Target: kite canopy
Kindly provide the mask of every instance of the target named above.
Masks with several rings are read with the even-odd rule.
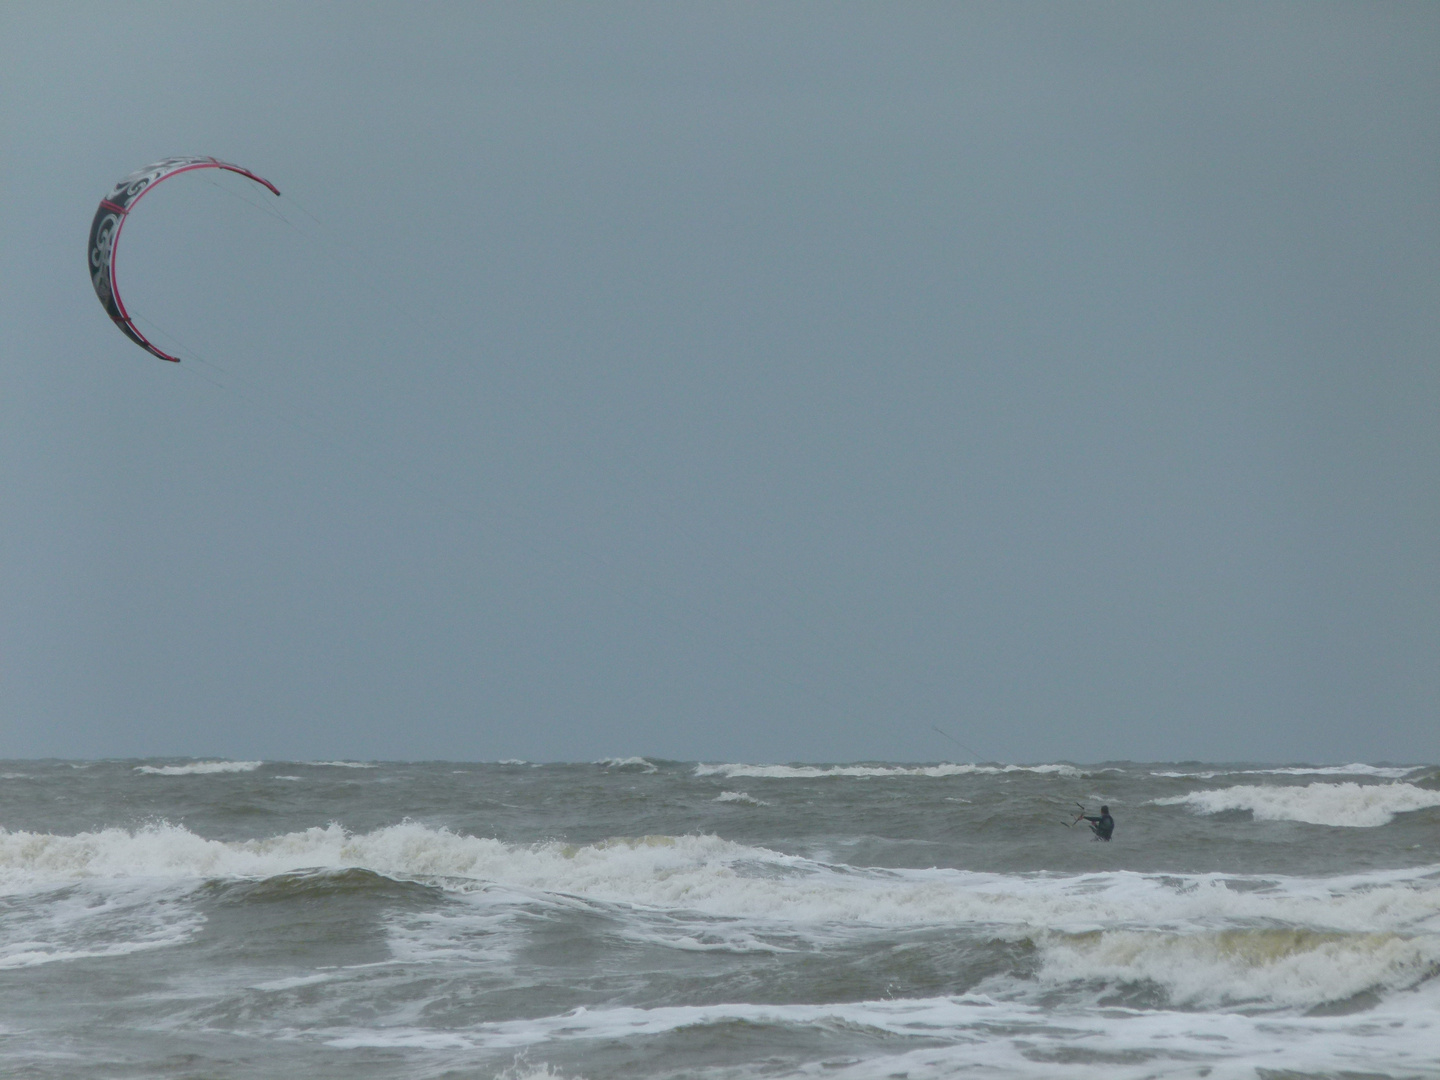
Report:
[[[100,203],[91,225],[88,250],[88,265],[96,293],[107,313],[125,335],[138,345],[161,359],[179,363],[179,358],[166,353],[154,345],[136,328],[121,299],[116,282],[115,261],[119,237],[126,217],[143,196],[160,182],[180,173],[198,169],[222,169],[240,174],[262,185],[279,197],[280,192],[273,184],[244,168],[212,157],[171,157],[147,166],[122,179]]]

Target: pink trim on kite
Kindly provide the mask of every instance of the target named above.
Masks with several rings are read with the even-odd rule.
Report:
[[[278,197],[281,193],[275,185],[245,168],[211,158],[205,161],[182,166],[159,177],[144,189],[130,202],[128,210],[132,210],[142,198],[164,181],[185,172],[208,168],[218,168],[237,173],[263,185]]]
[[[144,333],[140,331],[126,309],[118,289],[115,266],[115,254],[119,239],[128,215],[122,213],[111,243],[109,269],[111,294],[121,315],[124,326],[145,349],[162,360],[179,363],[181,358],[169,355],[152,343]]]
[[[137,194],[126,209],[105,200],[100,204],[119,212],[119,222],[111,242],[108,263],[110,291],[127,329],[152,354],[163,360],[179,363],[180,358],[167,354],[152,343],[135,325],[133,319],[129,316],[119,291],[115,264],[120,236],[129,214],[142,198],[162,182],[181,173],[198,169],[218,168],[237,173],[263,185],[278,197],[281,193],[275,185],[242,167],[212,158],[184,166],[162,175]]]
[[[160,359],[176,363],[181,362],[179,358],[168,354],[158,348],[136,327],[133,321],[127,317],[124,321],[124,325],[133,333],[145,349]]]

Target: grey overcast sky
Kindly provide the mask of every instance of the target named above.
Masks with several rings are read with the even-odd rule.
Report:
[[[0,29],[0,755],[585,760],[618,754],[717,760],[967,759],[936,724],[985,759],[1440,760],[1440,3],[750,4],[5,3]],[[285,193],[279,201],[240,178],[191,173],[155,190],[128,223],[118,265],[128,302],[186,362],[166,365],[126,342],[97,305],[82,260],[91,213],[112,183],[147,162],[175,154],[209,154],[253,168]]]

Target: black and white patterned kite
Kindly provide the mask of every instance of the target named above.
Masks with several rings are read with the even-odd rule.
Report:
[[[119,294],[115,273],[116,248],[125,219],[141,198],[163,180],[187,171],[216,168],[238,173],[262,185],[277,196],[281,194],[273,184],[245,168],[210,157],[171,157],[147,166],[122,179],[100,203],[91,225],[88,250],[88,265],[96,293],[107,313],[120,329],[135,343],[161,359],[179,363],[179,358],[166,353],[152,343],[141,333],[128,313]]]

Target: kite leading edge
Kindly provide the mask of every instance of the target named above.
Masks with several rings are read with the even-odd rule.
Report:
[[[88,249],[88,265],[95,291],[106,312],[128,338],[160,359],[179,363],[179,358],[166,353],[149,341],[134,324],[121,299],[115,277],[115,259],[119,237],[126,217],[143,195],[162,181],[183,172],[199,169],[217,168],[237,173],[257,182],[279,197],[280,192],[273,184],[245,168],[210,157],[172,157],[146,166],[121,180],[100,203],[91,225]]]

